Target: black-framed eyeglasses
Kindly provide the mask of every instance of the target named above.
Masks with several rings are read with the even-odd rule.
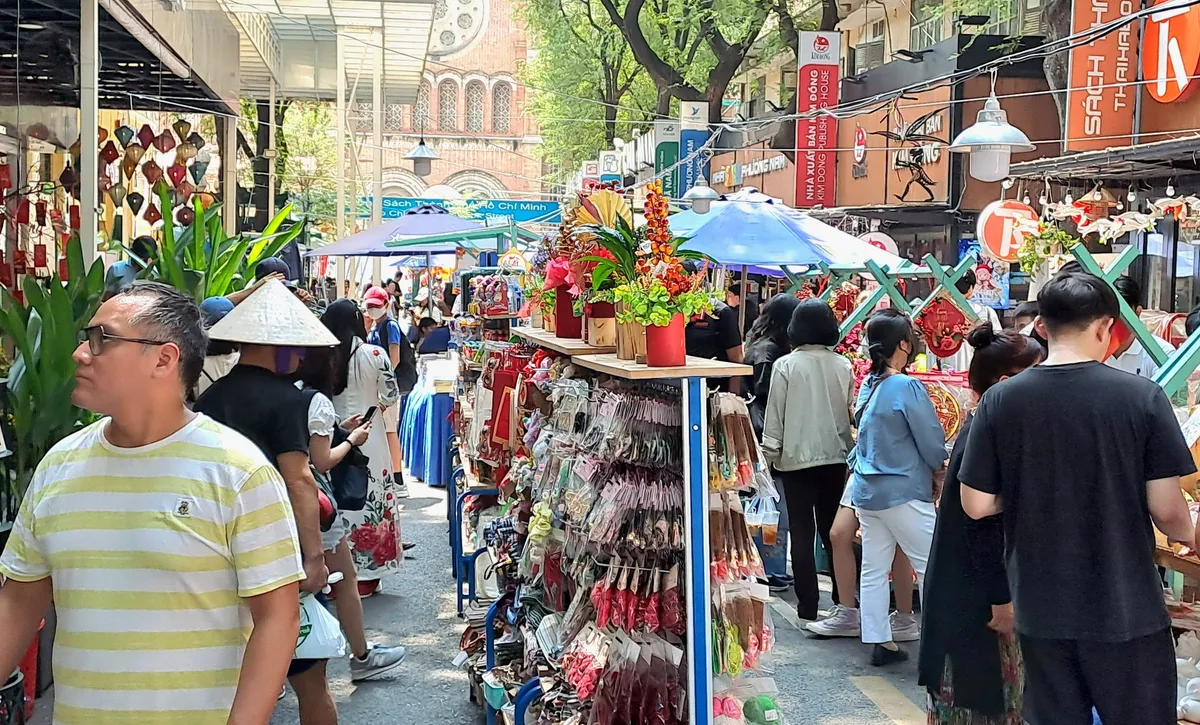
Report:
[[[108,342],[128,342],[156,346],[168,344],[168,341],[164,341],[115,335],[107,332],[102,325],[94,325],[82,329],[80,333],[80,343],[87,341],[90,352],[93,356],[102,355]]]

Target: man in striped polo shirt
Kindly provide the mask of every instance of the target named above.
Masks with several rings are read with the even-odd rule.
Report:
[[[207,345],[196,304],[170,286],[137,281],[100,306],[74,355],[77,366],[74,403],[107,417],[56,444],[37,467],[0,562],[0,571],[7,579],[0,593],[0,672],[12,672],[53,599],[58,619],[54,664],[56,725],[266,725],[294,652],[299,627],[298,584],[304,577],[295,523],[282,479],[256,446],[243,436],[184,407],[185,393],[197,383]]]

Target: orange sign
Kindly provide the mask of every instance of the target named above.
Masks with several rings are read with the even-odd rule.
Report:
[[[1154,12],[1149,16],[1143,41],[1142,68],[1147,90],[1154,99],[1162,103],[1169,103],[1182,100],[1193,92],[1196,86],[1194,80],[1200,60],[1200,6],[1192,5],[1166,9]],[[1175,0],[1158,0],[1153,6],[1159,6],[1175,2]]]
[[[1024,219],[1036,223],[1038,219],[1038,215],[1031,206],[1014,200],[1003,200],[991,203],[980,212],[977,223],[977,236],[987,255],[995,259],[1010,263],[1018,261],[1017,254],[1024,240],[1024,234],[1017,226],[1017,220]]]
[[[1138,48],[1137,23],[1128,23],[1089,44],[1079,46],[1070,50],[1066,115],[1067,121],[1066,151],[1094,150],[1131,144],[1134,127],[1135,97],[1139,90],[1136,65]],[[1075,0],[1073,8],[1072,33],[1076,34],[1132,14],[1141,6],[1133,0]]]

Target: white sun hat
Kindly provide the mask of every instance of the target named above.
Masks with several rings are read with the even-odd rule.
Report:
[[[209,330],[209,338],[217,340],[250,344],[296,347],[335,347],[339,341],[301,301],[277,279],[264,283]]]

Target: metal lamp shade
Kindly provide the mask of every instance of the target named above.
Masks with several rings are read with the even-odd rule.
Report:
[[[1008,123],[1006,113],[993,93],[987,100],[977,115],[977,122],[959,133],[948,148],[950,152],[971,153],[970,176],[983,181],[998,181],[1008,176],[1011,153],[1034,151],[1035,147],[1024,132]]]
[[[426,177],[430,175],[431,171],[431,161],[440,159],[440,156],[426,145],[423,138],[416,147],[405,156],[406,160],[412,160],[414,164],[414,173],[420,177]]]
[[[693,187],[683,194],[682,200],[690,201],[692,210],[699,214],[707,214],[711,209],[712,202],[720,199],[720,194],[711,188],[704,177],[700,176]]]

